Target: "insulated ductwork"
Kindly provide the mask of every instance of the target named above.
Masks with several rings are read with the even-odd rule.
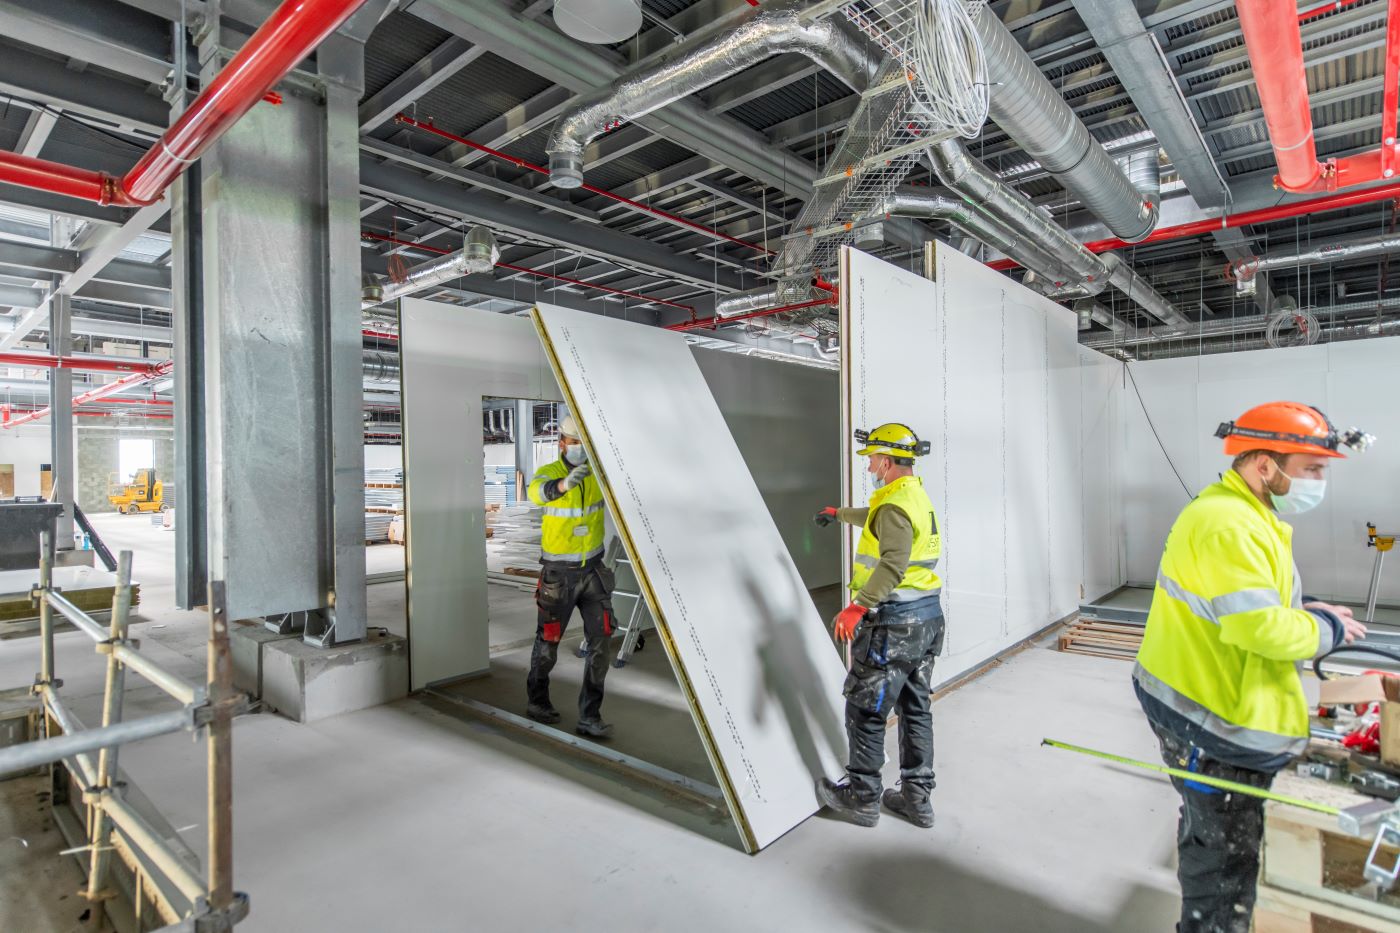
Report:
[[[1114,316],[1098,302],[1087,298],[1076,301],[1073,308],[1079,318],[1081,331],[1089,329],[1092,321],[1109,328],[1114,335],[1122,335],[1127,329],[1126,325]]]
[[[1150,314],[1165,323],[1178,326],[1189,326],[1191,322],[1116,253],[1106,253],[1098,256],[1108,273],[1109,282]]]
[[[1159,214],[1156,202],[1145,199],[1086,128],[999,19],[985,4],[973,17],[985,54],[991,89],[989,116],[1020,146],[1120,238],[1133,243],[1146,237],[1155,228]]]
[[[490,271],[499,259],[500,251],[493,234],[487,227],[477,225],[468,232],[462,249],[452,254],[417,265],[408,270],[404,281],[397,283],[386,283],[376,297],[369,289],[362,290],[362,303],[365,308],[388,302],[466,275]]]
[[[1023,233],[1026,238],[1033,241],[1055,264],[1054,269],[1044,271],[1059,280],[1103,290],[1104,266],[1071,235],[1043,213],[1026,198],[1002,182],[981,163],[970,155],[961,140],[949,139],[931,146],[928,153],[933,169],[942,182],[969,202],[976,204],[1006,227]]]
[[[1159,359],[1277,348],[1264,337],[1241,340],[1230,336],[1202,341],[1198,343],[1186,342],[1135,351],[1131,354],[1138,359]],[[1318,343],[1329,343],[1400,335],[1400,318],[1389,318],[1384,320],[1322,329]]]
[[[1086,337],[1080,342],[1088,348],[1104,350],[1114,347],[1131,347],[1219,338],[1261,333],[1267,330],[1274,315],[1259,314],[1239,317],[1208,320],[1176,327],[1156,327],[1128,332],[1120,336],[1108,334],[1094,334]],[[1369,301],[1340,304],[1310,309],[1313,316],[1322,320],[1324,337],[1330,332],[1326,328],[1364,328],[1375,322],[1349,324],[1346,319],[1364,316],[1373,317],[1383,313],[1400,311],[1400,299],[1389,299],[1381,302]],[[1360,333],[1360,330],[1346,330],[1345,333]]]
[[[729,295],[716,301],[715,312],[718,317],[725,318],[778,306],[778,287],[774,285]]]
[[[1236,261],[1226,267],[1225,276],[1235,281],[1239,292],[1253,295],[1255,277],[1258,273],[1324,263],[1333,263],[1387,254],[1400,251],[1400,234],[1386,234],[1373,237],[1327,243],[1304,250],[1272,253],[1264,257]]]
[[[639,72],[626,75],[610,86],[587,95],[557,119],[547,146],[551,183],[560,188],[578,188],[583,182],[583,153],[587,145],[608,131],[704,89],[755,64],[784,53],[799,53],[826,69],[859,93],[864,91],[878,69],[879,58],[868,49],[860,35],[841,17],[832,17],[816,22],[803,22],[801,4],[791,4],[756,7],[739,25],[718,35],[700,37],[679,47],[669,58]]]
[[[902,216],[945,221],[969,236],[1014,259],[1024,267],[1050,279],[1059,279],[1056,286],[1064,284],[1064,274],[1059,274],[1062,264],[1023,233],[1019,233],[1009,225],[978,211],[965,201],[932,194],[918,188],[901,188],[888,197],[877,209],[879,215]]]

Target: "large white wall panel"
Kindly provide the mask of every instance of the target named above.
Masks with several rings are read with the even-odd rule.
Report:
[[[934,449],[916,468],[938,510],[944,537],[944,606],[949,620],[945,653],[936,667],[939,682],[948,682],[1076,609],[1082,589],[1119,585],[1117,484],[1106,453],[1116,447],[1117,418],[1109,361],[1079,348],[1073,314],[943,244],[935,244],[926,279],[851,249],[843,251],[843,435],[848,503],[863,505],[872,491],[849,431],[893,420],[907,421]],[[1093,460],[1095,491],[1085,487],[1086,445]],[[1085,536],[1086,515],[1092,516],[1095,534]],[[1086,514],[1084,498],[1092,493],[1097,501]],[[1086,385],[1104,399],[1085,400]]]
[[[508,444],[484,451],[481,441],[482,396],[563,401],[532,324],[526,319],[413,299],[404,301],[402,315],[403,411],[408,553],[408,616],[412,688],[485,671],[489,665],[482,472],[485,463],[513,463],[514,447]],[[697,348],[692,351],[807,587],[829,585],[839,579],[840,561],[838,539],[811,523],[811,514],[838,496],[837,385],[833,372]],[[399,449],[370,447],[376,457],[393,456]],[[727,494],[723,482],[711,488],[716,499]],[[688,410],[670,412],[669,419],[684,421]]]
[[[1121,364],[1093,350],[1079,347],[1081,448],[1083,452],[1080,478],[1083,507],[1082,541],[1083,587],[1082,599],[1092,601],[1119,587],[1126,579],[1124,549],[1123,507],[1122,381],[1124,376]]]
[[[838,501],[840,480],[838,377],[833,371],[713,350],[692,348],[693,354],[792,557],[808,589],[837,584],[841,579],[841,554],[839,537],[810,520],[817,509]],[[716,495],[724,495],[723,487],[716,487]]]
[[[1400,357],[1400,338],[1131,363],[1129,367],[1143,398],[1141,405],[1129,386],[1122,402],[1124,443],[1124,518],[1128,578],[1135,582],[1152,582],[1168,530],[1188,498],[1167,465],[1164,446],[1193,495],[1230,467],[1219,440],[1212,436],[1216,426],[1259,404],[1275,400],[1294,400],[1319,406],[1341,429],[1354,424],[1381,437],[1367,454],[1333,463],[1327,499],[1315,511],[1293,518],[1295,554],[1308,594],[1328,598],[1358,600],[1366,595],[1374,552],[1365,547],[1365,522],[1371,519],[1388,531],[1400,526],[1400,412],[1382,374],[1393,372]],[[1383,577],[1382,602],[1400,602],[1400,573]],[[1163,443],[1159,446],[1142,411],[1144,405]]]
[[[489,653],[483,476],[482,403],[484,396],[562,401],[557,384],[529,320],[414,299],[404,299],[401,312],[403,463],[405,474],[407,601],[411,689],[483,671],[489,667]]]
[[[533,313],[550,360],[582,430],[593,464],[735,820],[750,852],[769,844],[816,810],[815,779],[840,773],[845,751],[840,694],[844,674],[836,651],[726,423],[681,334],[540,304]]]

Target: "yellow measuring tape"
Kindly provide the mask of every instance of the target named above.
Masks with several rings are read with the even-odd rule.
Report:
[[[1049,739],[1042,739],[1042,745],[1082,754],[1103,760],[1169,775],[1185,780],[1255,797],[1273,801],[1334,816],[1341,812],[1339,808],[1281,794],[1249,785],[1188,771],[1150,763]]]

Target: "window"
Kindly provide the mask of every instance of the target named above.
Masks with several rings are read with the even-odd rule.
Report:
[[[119,439],[119,474],[121,482],[129,482],[137,471],[154,467],[154,440],[149,439]]]

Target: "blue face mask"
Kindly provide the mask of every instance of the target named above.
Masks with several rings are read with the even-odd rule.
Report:
[[[579,466],[586,462],[587,456],[585,451],[581,443],[569,444],[564,447],[563,459],[571,466]]]
[[[1281,515],[1292,515],[1304,513],[1317,507],[1324,499],[1326,488],[1326,479],[1309,479],[1290,476],[1291,484],[1287,493],[1281,495],[1270,492],[1270,498],[1277,513]]]

